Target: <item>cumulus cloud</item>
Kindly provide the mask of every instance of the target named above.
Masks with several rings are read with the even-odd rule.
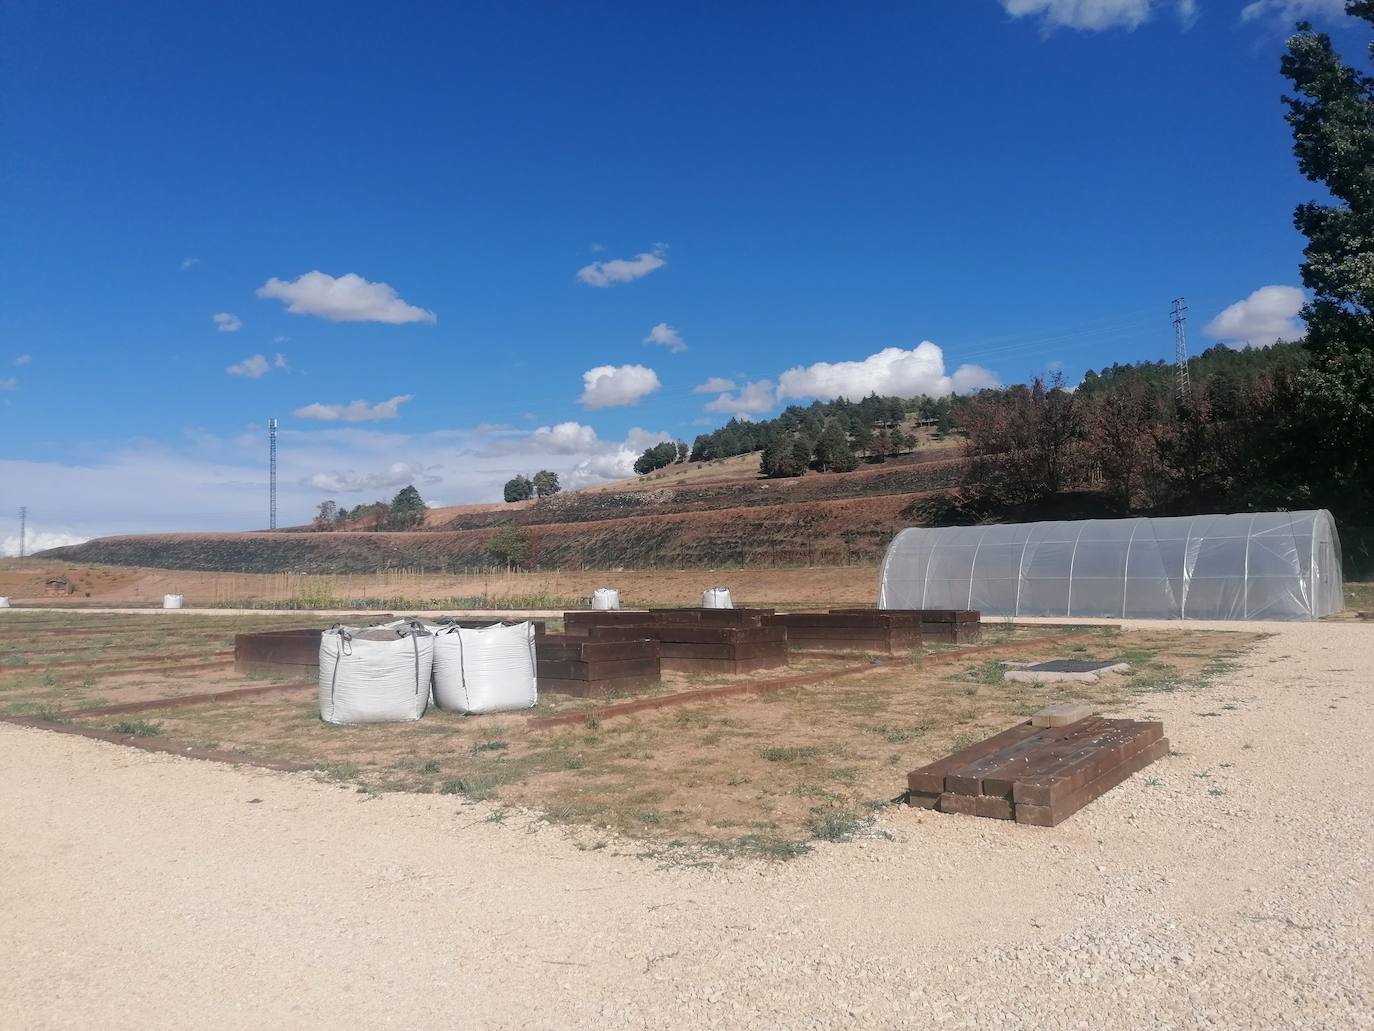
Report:
[[[405,302],[389,284],[370,282],[355,273],[348,273],[337,278],[317,270],[303,274],[296,281],[286,281],[273,277],[256,291],[257,297],[282,300],[291,314],[314,315],[334,322],[375,322],[395,324],[438,321],[435,313]]]
[[[735,390],[738,384],[732,379],[721,377],[711,377],[691,389],[693,393],[718,393]]]
[[[584,390],[578,401],[587,409],[596,409],[637,404],[643,398],[661,389],[661,383],[655,371],[642,365],[623,365],[619,366],[599,366],[583,373]]]
[[[425,485],[441,482],[441,478],[427,471],[424,466],[407,462],[394,462],[383,470],[370,473],[358,474],[351,469],[316,472],[302,481],[303,485],[327,493],[351,493],[412,485]]]
[[[640,253],[631,259],[617,259],[593,262],[578,270],[575,277],[584,284],[595,287],[607,287],[640,279],[667,264],[667,245],[659,243],[649,252]]]
[[[1243,7],[1240,18],[1242,22],[1269,20],[1288,27],[1298,20],[1317,18],[1335,20],[1345,17],[1346,0],[1255,0]]]
[[[347,404],[328,404],[314,403],[298,409],[293,412],[294,417],[331,422],[357,422],[387,420],[398,417],[400,405],[414,399],[414,395],[398,395],[386,401],[374,403],[363,400],[355,400]]]
[[[13,364],[18,367],[27,366],[32,363],[32,356],[29,354],[22,354],[13,359]]]
[[[940,347],[928,340],[909,350],[893,347],[884,349],[860,361],[821,362],[808,366],[789,369],[779,377],[778,397],[831,399],[842,397],[857,400],[871,393],[908,398],[922,396],[938,397],[954,393],[963,393],[999,385],[996,375],[989,370],[975,365],[962,365],[951,375],[946,374],[943,353]]]
[[[0,378],[0,390],[7,391],[13,391],[17,389],[18,385],[18,380],[14,377]]]
[[[596,432],[593,428],[574,421],[568,421],[552,426],[540,426],[530,435],[537,444],[555,453],[562,454],[573,454],[593,449],[598,439]]]
[[[274,370],[280,370],[290,368],[284,355],[278,353],[270,360],[261,354],[256,354],[236,364],[228,366],[225,370],[228,374],[253,379],[259,379]]]
[[[212,315],[212,320],[217,326],[219,332],[238,332],[242,327],[242,322],[236,315],[226,312],[221,312]]]
[[[201,259],[197,257],[187,257],[182,260],[180,267],[183,270],[188,270],[199,264]]]
[[[722,393],[714,400],[704,405],[707,411],[726,413],[742,416],[763,413],[774,407],[777,402],[777,392],[774,381],[767,379],[747,383],[736,391]]]
[[[687,350],[688,346],[681,336],[678,330],[665,323],[659,323],[654,326],[643,340],[643,344],[651,344],[666,347],[671,353],[679,353]]]
[[[1186,27],[1197,18],[1196,0],[1001,0],[1002,8],[1014,18],[1039,17],[1042,30],[1049,31],[1058,28],[1068,28],[1086,31],[1103,31],[1116,28],[1132,31],[1148,20],[1158,8],[1172,7]]]
[[[1305,336],[1306,329],[1298,317],[1306,299],[1302,289],[1293,286],[1272,285],[1259,288],[1247,297],[1227,307],[1204,327],[1204,333],[1210,337],[1236,347],[1267,347],[1280,340],[1298,340]]]
[[[24,551],[27,556],[47,549],[83,543],[90,537],[56,531],[45,531],[29,526],[24,539]],[[20,535],[16,533],[0,539],[0,557],[18,557],[20,553]]]

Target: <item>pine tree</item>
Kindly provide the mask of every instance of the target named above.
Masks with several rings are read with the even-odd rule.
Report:
[[[1294,224],[1308,239],[1301,270],[1303,283],[1314,295],[1303,311],[1312,361],[1302,380],[1312,414],[1311,450],[1304,455],[1316,476],[1327,481],[1321,493],[1340,500],[1349,511],[1367,511],[1374,497],[1374,364],[1374,126],[1374,78],[1346,64],[1334,50],[1329,36],[1302,22],[1289,42],[1280,68],[1300,95],[1285,98],[1300,171],[1314,182],[1323,183],[1336,203],[1305,203],[1296,208]],[[1346,13],[1374,24],[1374,0],[1347,0]]]

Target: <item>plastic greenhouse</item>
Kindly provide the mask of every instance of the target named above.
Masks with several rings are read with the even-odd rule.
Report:
[[[1339,537],[1329,511],[1313,511],[1202,515],[1193,517],[1063,521],[961,527],[913,528],[901,531],[890,544],[881,567],[878,607],[892,609],[971,608],[990,615],[1074,616],[1197,619],[1308,620],[1338,612],[1344,607]]]

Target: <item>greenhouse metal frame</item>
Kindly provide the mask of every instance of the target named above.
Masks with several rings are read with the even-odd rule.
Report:
[[[879,607],[890,609],[976,609],[988,615],[1198,619],[1308,620],[1339,612],[1344,606],[1339,535],[1329,511],[1319,510],[1100,520],[1063,521],[908,529],[899,532],[888,548],[880,570]]]

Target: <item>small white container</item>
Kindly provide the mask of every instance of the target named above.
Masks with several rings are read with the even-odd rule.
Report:
[[[163,601],[163,609],[181,609],[184,604],[184,597],[179,594],[165,594]]]
[[[715,587],[704,591],[702,597],[702,608],[725,609],[734,608],[729,588]]]
[[[11,607],[10,599],[6,596],[0,596],[0,609],[7,608]]]

